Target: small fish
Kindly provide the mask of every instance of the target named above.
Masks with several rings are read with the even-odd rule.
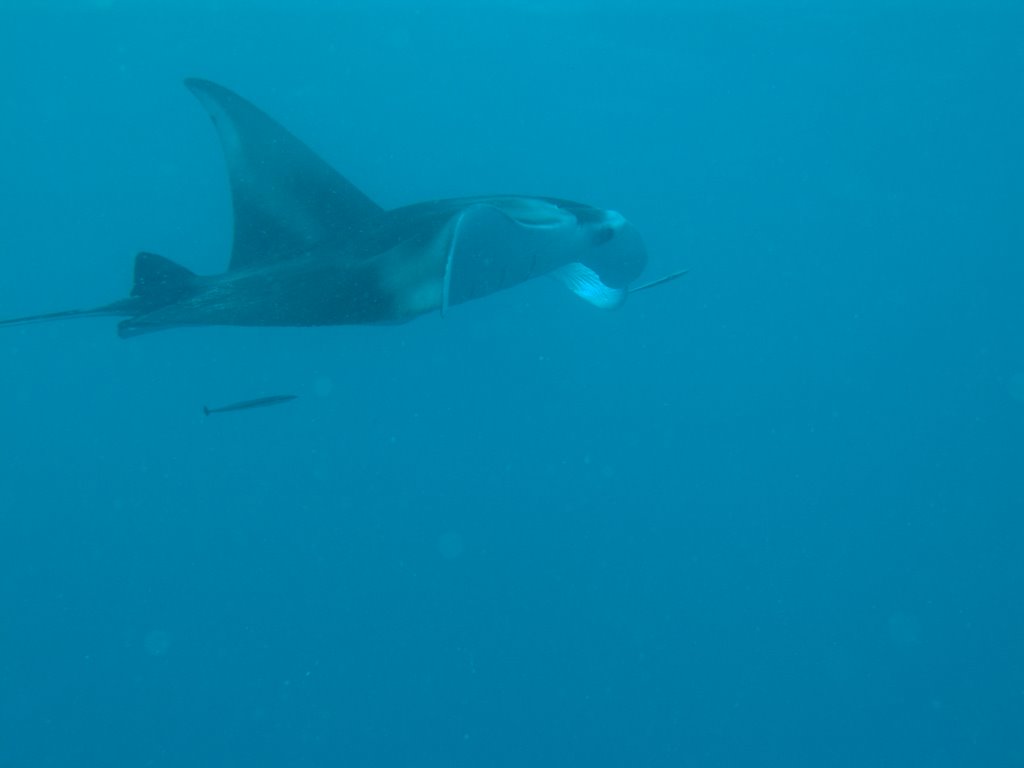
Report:
[[[629,293],[635,293],[665,284],[685,275],[689,272],[688,268],[671,273],[659,278],[629,289]]]
[[[281,404],[288,402],[297,398],[297,395],[274,395],[255,399],[238,402],[214,408],[204,406],[203,411],[205,415],[263,407]]]

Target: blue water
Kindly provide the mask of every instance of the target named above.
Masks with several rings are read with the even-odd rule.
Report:
[[[646,235],[652,277],[685,266],[689,276],[602,313],[545,280],[403,326],[311,329],[188,329],[121,341],[109,318],[0,329],[0,766],[1024,766],[1024,755],[1024,64],[1019,3],[569,3],[317,5],[106,2],[5,5],[0,14],[0,317],[98,305],[127,295],[135,251],[157,251],[203,274],[223,270],[230,247],[230,203],[217,136],[181,78],[202,75],[235,89],[274,115],[385,207],[438,197],[508,192],[566,197],[622,211]],[[285,406],[205,418],[201,407],[282,392],[301,396]]]

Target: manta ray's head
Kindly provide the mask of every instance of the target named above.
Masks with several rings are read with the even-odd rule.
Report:
[[[646,247],[638,230],[617,211],[609,210],[591,209],[596,214],[594,221],[582,224],[591,229],[593,246],[583,262],[598,274],[605,285],[615,289],[625,288],[639,277],[646,265],[647,257]]]
[[[497,196],[486,198],[473,198],[472,203],[481,202],[498,209],[511,220],[531,231],[550,233],[542,240],[547,247],[558,252],[549,262],[554,265],[565,258],[583,265],[594,273],[605,287],[616,292],[628,290],[629,284],[638,279],[646,266],[647,251],[639,231],[619,212],[559,198]],[[503,235],[502,241],[513,239]]]
[[[611,308],[621,305],[628,295],[631,283],[639,277],[646,264],[646,249],[637,230],[620,213],[562,199],[505,195],[440,201],[439,205],[447,236],[437,239],[444,247],[445,274],[441,304],[442,308],[483,296],[542,275],[551,275],[578,296],[598,307]]]

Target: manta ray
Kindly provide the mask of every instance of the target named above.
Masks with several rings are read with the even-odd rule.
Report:
[[[229,89],[201,78],[184,81],[212,118],[226,159],[234,214],[233,244],[228,270],[218,275],[199,275],[165,257],[144,251],[135,257],[133,286],[128,297],[93,309],[64,311],[0,321],[13,324],[80,316],[118,316],[121,338],[183,326],[321,326],[404,322],[429,312],[446,313],[451,307],[548,274],[589,303],[606,309],[621,305],[629,293],[671,280],[682,272],[630,289],[646,265],[646,250],[638,231],[620,213],[558,198],[498,195],[427,201],[386,211],[267,114]]]

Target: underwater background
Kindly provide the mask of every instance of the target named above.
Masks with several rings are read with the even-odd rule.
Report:
[[[603,313],[546,279],[400,326],[299,329],[188,328],[121,341],[110,318],[0,328],[0,766],[1024,766],[1024,42],[1024,6],[1014,2],[729,2],[277,3],[7,2],[0,12],[0,318],[97,305],[128,295],[134,253],[153,250],[204,274],[224,270],[231,245],[231,207],[221,150],[209,119],[180,82],[190,75],[220,81],[268,111],[385,208],[433,198],[510,192],[564,197],[622,211],[646,236],[650,277],[688,267],[688,276]],[[300,395],[281,407],[204,417],[201,407],[272,394]]]

